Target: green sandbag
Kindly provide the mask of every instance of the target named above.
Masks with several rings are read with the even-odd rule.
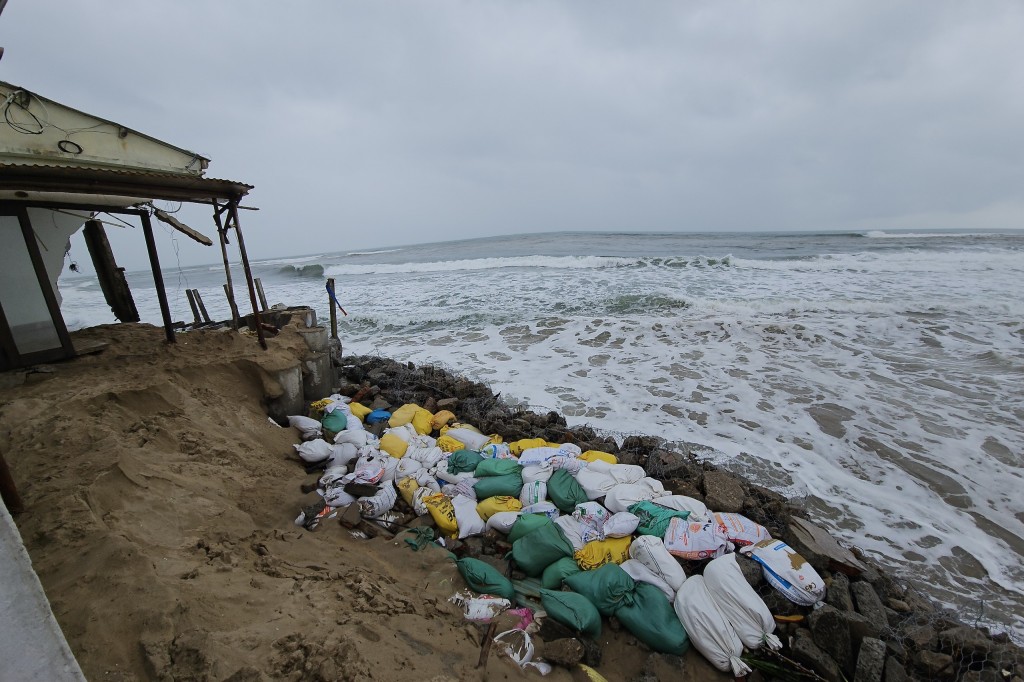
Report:
[[[575,631],[581,632],[592,638],[596,638],[600,635],[602,624],[601,617],[595,606],[588,599],[582,595],[572,592],[540,589],[542,607],[550,617]]]
[[[672,518],[688,519],[690,511],[678,511],[661,506],[649,501],[640,501],[628,507],[628,511],[638,517],[639,523],[635,532],[640,535],[650,535],[664,538]]]
[[[343,409],[337,409],[329,413],[325,413],[321,420],[322,429],[336,434],[345,430],[347,426],[347,416]]]
[[[483,458],[478,452],[471,450],[463,449],[453,452],[449,457],[447,467],[448,473],[454,475],[469,472],[474,472],[476,468]]]
[[[474,486],[478,500],[482,500],[496,496],[507,496],[518,497],[523,487],[523,480],[520,472],[499,476],[489,476],[479,479]]]
[[[556,561],[545,568],[541,578],[541,584],[545,589],[556,590],[561,589],[562,585],[566,578],[578,573],[581,571],[574,558],[569,557],[565,557]]]
[[[522,468],[515,460],[509,459],[494,459],[490,458],[484,459],[482,457],[475,468],[474,477],[479,478],[495,476],[502,476],[512,474],[521,474]]]
[[[502,575],[500,571],[483,561],[469,557],[456,561],[459,572],[471,589],[479,593],[499,596],[515,602],[515,590],[511,581]]]
[[[519,518],[514,523],[507,537],[509,542],[512,543],[536,529],[546,525],[552,524],[551,518],[544,514],[532,514],[521,514]]]
[[[558,508],[562,512],[566,514],[572,513],[577,505],[589,501],[587,494],[576,480],[567,470],[558,469],[547,482],[547,496]]]
[[[553,522],[538,528],[515,541],[512,545],[512,555],[521,570],[531,577],[539,577],[547,567],[559,559],[573,556],[573,547],[564,536],[560,528]]]
[[[622,606],[614,614],[621,624],[638,639],[655,651],[675,655],[683,655],[689,646],[689,640],[685,629],[674,611],[673,605],[659,588],[648,583],[637,582],[631,605]]]
[[[565,581],[568,587],[574,591],[586,597],[598,610],[604,616],[611,616],[621,607],[632,603],[632,597],[636,584],[632,577],[618,565],[613,563],[607,563],[594,570],[582,571],[574,575],[568,576]]]

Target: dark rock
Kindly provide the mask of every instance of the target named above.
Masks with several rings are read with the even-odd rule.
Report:
[[[861,581],[856,581],[851,584],[850,589],[853,596],[857,612],[861,614],[874,623],[879,624],[880,627],[888,624],[888,619],[880,599],[874,589],[869,583]]]
[[[952,680],[955,676],[955,666],[951,655],[928,651],[920,651],[917,657],[918,664],[929,680]]]
[[[981,670],[969,670],[960,676],[959,682],[1006,682],[1001,673],[993,669],[986,668]]]
[[[368,407],[372,410],[386,410],[390,408],[390,403],[386,400],[377,395]]]
[[[457,407],[459,402],[457,398],[444,398],[436,401],[436,406],[438,411],[442,410],[446,410],[453,411]]]
[[[741,554],[737,553],[736,562],[743,574],[744,578],[750,586],[756,589],[766,583],[761,564]]]
[[[890,657],[894,657],[904,663],[908,658],[908,653],[906,647],[900,642],[896,640],[887,640],[886,643]]]
[[[922,625],[911,625],[903,629],[904,641],[913,649],[919,651],[933,649],[938,646],[938,639],[937,632],[930,625],[924,624]]]
[[[849,621],[844,617],[845,613],[826,605],[811,613],[807,620],[815,644],[831,657],[845,674],[852,675],[855,667],[854,649]]]
[[[792,548],[805,557],[812,566],[819,570],[829,570],[841,572],[853,577],[860,576],[868,567],[857,559],[851,551],[843,547],[825,530],[803,518],[794,515],[788,526],[788,535]]]
[[[825,602],[841,611],[854,611],[854,606],[850,590],[850,582],[847,576],[842,573],[835,573],[827,584]]]
[[[904,667],[901,662],[890,655],[886,661],[883,679],[883,682],[907,682],[909,678]]]
[[[703,492],[698,487],[701,483],[703,479],[703,472],[701,472],[700,478],[694,481],[690,481],[678,478],[669,480],[671,481],[666,483],[666,489],[671,490],[673,494],[688,496],[703,502],[704,498]]]
[[[895,611],[902,614],[909,613],[911,610],[909,606],[906,602],[899,599],[891,598],[886,602],[889,607]]]
[[[736,513],[741,512],[743,507],[744,493],[742,486],[736,477],[726,472],[721,471],[705,472],[703,481],[704,485],[706,505],[713,511]]]
[[[641,673],[641,680],[648,682],[669,682],[678,679],[685,664],[683,657],[660,653],[651,653],[645,661]]]
[[[883,607],[886,615],[888,625],[890,629],[894,630],[898,629],[902,622],[907,618],[906,614],[902,614],[887,607]]]
[[[923,596],[914,588],[908,588],[903,595],[903,600],[909,605],[911,612],[917,612],[932,613],[936,611],[934,604],[927,598]]]
[[[791,648],[791,654],[794,660],[812,670],[828,682],[838,682],[845,681],[839,666],[828,654],[815,644],[810,633],[806,630],[797,630],[797,635]]]
[[[664,480],[673,477],[694,478],[690,473],[693,466],[686,455],[668,450],[658,449],[649,455],[645,469],[649,476]]]
[[[763,588],[759,593],[771,613],[780,616],[790,616],[801,615],[804,613],[803,608],[788,599],[773,588]]]
[[[883,641],[873,638],[863,638],[857,660],[854,682],[881,682],[886,658],[886,647]]]
[[[1002,670],[1007,670],[1012,673],[1024,674],[1024,650],[1016,646],[1012,644],[999,644],[993,647],[991,657],[991,661],[996,668]]]
[[[942,651],[967,659],[973,658],[982,662],[991,652],[995,646],[991,639],[976,628],[965,626],[959,626],[941,631],[938,636],[939,643]]]

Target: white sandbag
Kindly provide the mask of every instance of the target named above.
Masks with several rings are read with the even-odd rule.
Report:
[[[743,649],[743,645],[736,631],[720,610],[708,591],[702,576],[696,575],[689,578],[678,591],[673,604],[677,616],[684,627],[691,643],[714,666],[724,672],[731,672],[736,677],[740,677],[753,671],[740,659]]]
[[[639,518],[635,515],[629,512],[620,512],[610,516],[605,522],[604,527],[604,535],[608,538],[619,538],[632,535],[636,530],[639,524]]]
[[[554,470],[549,464],[545,465],[538,465],[524,466],[521,473],[524,484],[540,481],[545,483],[550,479],[553,474]]]
[[[547,486],[545,482],[541,481],[534,481],[526,484],[525,482],[519,497],[521,504],[525,507],[545,501],[547,498]]]
[[[720,526],[715,521],[697,522],[691,522],[687,519],[674,517],[670,521],[664,540],[664,545],[671,554],[686,560],[696,561],[720,557],[735,548],[723,534]]]
[[[803,557],[781,540],[766,540],[756,544],[742,548],[741,552],[751,557],[762,565],[764,575],[768,582],[791,601],[806,606],[810,606],[823,599],[825,594],[825,585],[823,580]]]
[[[481,534],[485,531],[486,525],[484,521],[476,510],[477,503],[475,498],[470,498],[463,495],[458,495],[451,500],[455,511],[459,539]]]
[[[682,495],[668,495],[651,500],[656,504],[677,511],[688,511],[690,514],[687,520],[698,522],[702,522],[710,520],[712,515],[705,504],[694,498]]]
[[[412,436],[408,442],[411,449],[412,448],[431,448],[436,447],[436,439],[428,435],[416,433],[416,435]]]
[[[328,460],[328,466],[346,466],[354,461],[358,456],[358,450],[355,445],[348,443],[344,443],[331,446],[332,453]]]
[[[489,443],[478,451],[484,458],[499,459],[517,459],[511,452],[510,446],[506,443]]]
[[[589,501],[585,503],[577,504],[572,514],[573,518],[579,523],[581,536],[584,544],[605,539],[604,525],[611,515],[608,510],[598,503],[593,501]]]
[[[629,507],[638,502],[652,500],[655,496],[654,492],[649,486],[638,484],[617,484],[605,494],[604,506],[610,511],[614,513],[628,511]]]
[[[478,451],[490,442],[490,436],[478,433],[469,429],[461,428],[453,428],[446,431],[445,435],[458,441],[464,444],[466,449]]]
[[[343,466],[330,466],[322,473],[318,481],[318,488],[325,489],[337,485],[344,485],[344,477],[347,473],[347,467]]]
[[[377,493],[372,496],[362,497],[358,499],[361,515],[365,518],[377,518],[389,511],[394,507],[397,501],[398,494],[397,490],[392,482],[387,482],[381,485]]]
[[[521,466],[534,466],[548,464],[556,457],[561,454],[557,448],[542,446],[543,447],[530,448],[523,451],[519,456],[518,460]]]
[[[505,511],[492,514],[486,521],[487,528],[496,530],[506,535],[510,532],[512,527],[521,515],[521,512],[515,511]]]
[[[564,443],[558,446],[558,449],[561,454],[567,456],[577,458],[582,454],[582,449],[577,445],[573,443]]]
[[[410,459],[421,463],[424,467],[429,468],[435,466],[438,462],[444,458],[445,453],[435,445],[430,447],[422,446],[410,446],[402,459]]]
[[[383,477],[385,470],[385,460],[390,459],[395,459],[385,455],[381,455],[379,452],[375,454],[364,454],[356,462],[353,472],[346,476],[347,482],[366,483],[378,483]]]
[[[402,460],[389,456],[383,459],[384,468],[384,472],[381,478],[381,481],[394,481],[396,478],[398,466],[401,461]]]
[[[564,455],[560,455],[551,459],[550,463],[553,469],[562,469],[568,471],[571,475],[576,476],[579,472],[587,467],[587,462],[580,460],[576,457]]]
[[[424,469],[424,465],[418,461],[404,457],[400,459],[399,458],[396,470],[396,480],[400,480],[409,476],[416,476],[420,471]]]
[[[642,563],[634,559],[628,559],[619,566],[637,582],[645,582],[655,586],[663,593],[670,602],[674,601],[675,592],[669,584],[662,578]]]
[[[408,444],[419,434],[411,424],[407,424],[402,426],[387,429],[382,433],[394,435]]]
[[[446,465],[440,462],[434,471],[434,475],[440,480],[446,483],[456,484],[465,479],[473,478],[473,472],[463,472],[456,474],[449,473]]]
[[[671,495],[671,492],[666,490],[663,483],[658,479],[649,477],[645,477],[636,482],[639,485],[643,485],[649,488],[654,493],[654,499],[664,496]]]
[[[766,528],[742,515],[734,513],[727,513],[715,512],[714,519],[727,539],[737,546],[746,546],[772,539],[770,533]]]
[[[721,611],[733,626],[744,646],[751,650],[755,650],[765,644],[774,651],[780,649],[782,644],[778,637],[773,634],[776,626],[772,614],[764,602],[746,580],[737,562],[749,560],[745,558],[737,559],[737,554],[728,554],[708,562],[703,572],[704,581],[707,589]]]
[[[329,458],[333,453],[331,445],[322,439],[319,438],[298,444],[293,446],[300,458],[307,463],[319,463]]]
[[[618,484],[612,476],[605,470],[603,470],[596,466],[599,462],[595,461],[590,463],[587,467],[579,471],[575,477],[578,482],[590,500],[595,500],[603,497]],[[602,465],[607,463],[600,462]]]
[[[555,504],[549,501],[545,501],[528,506],[530,507],[525,507],[520,511],[524,514],[544,514],[553,519],[558,518],[561,513]]]
[[[353,432],[361,431],[365,431],[365,428],[361,420],[350,413],[347,418],[345,430]]]
[[[580,521],[573,516],[569,515],[562,515],[554,519],[553,522],[560,527],[564,536],[573,547],[574,552],[582,549],[586,543],[583,536],[585,530]]]
[[[320,422],[312,418],[300,415],[288,416],[289,426],[298,429],[303,440],[310,440],[321,437],[322,432],[322,427]]]
[[[346,507],[355,502],[356,498],[344,491],[344,484],[330,486],[322,490],[321,494],[326,504],[332,507]]]
[[[429,513],[429,509],[424,502],[424,499],[436,494],[441,491],[435,491],[425,487],[420,487],[413,493],[413,502],[412,507],[417,516],[424,516]]]
[[[474,477],[470,477],[460,480],[454,487],[454,494],[467,497],[473,500],[475,505],[478,498],[474,486],[480,480]]]
[[[635,538],[630,545],[629,550],[630,557],[640,562],[668,584],[676,592],[687,579],[683,568],[667,550],[661,538],[648,535],[642,535]]]
[[[622,464],[615,464],[608,467],[607,474],[617,483],[635,483],[647,477],[647,473],[642,466]]]
[[[350,443],[358,447],[362,447],[377,442],[377,438],[367,431],[352,431],[347,429],[338,433],[333,440],[335,444],[346,443]]]

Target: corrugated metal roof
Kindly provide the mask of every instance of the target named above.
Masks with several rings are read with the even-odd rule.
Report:
[[[214,199],[237,199],[247,194],[254,186],[237,181],[209,178],[187,174],[164,172],[93,167],[15,164],[0,164],[0,190],[34,192],[52,192],[125,196],[135,196],[141,199],[156,199],[178,201],[204,202]]]

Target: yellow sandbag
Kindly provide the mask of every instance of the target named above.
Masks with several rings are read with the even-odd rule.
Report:
[[[522,503],[518,498],[510,496],[493,496],[478,503],[476,509],[481,518],[486,521],[493,515],[500,512],[513,511],[520,511],[522,508]]]
[[[466,449],[465,444],[451,437],[443,435],[437,440],[436,444],[443,452],[454,452],[458,450]]]
[[[369,408],[357,402],[351,402],[349,406],[351,413],[361,421],[369,414],[373,411]]]
[[[456,419],[455,415],[451,411],[445,410],[441,410],[433,415],[432,422],[433,429],[440,430]]]
[[[432,422],[433,416],[427,409],[420,409],[416,410],[411,422],[418,434],[423,435],[431,433],[433,429]]]
[[[422,409],[417,404],[405,404],[393,413],[388,422],[389,426],[393,428],[405,425],[411,423],[417,410]]]
[[[588,462],[598,461],[598,460],[612,464],[617,464],[618,461],[615,455],[606,452],[593,450],[588,450],[580,455],[578,459]]]
[[[517,456],[521,454],[524,450],[537,447],[543,447],[547,446],[547,442],[541,438],[532,438],[530,439],[523,439],[509,443],[509,447],[512,454]]]
[[[503,443],[503,439],[501,435],[497,434],[490,434],[490,438],[487,444],[499,444]]]
[[[408,443],[393,433],[385,433],[380,440],[380,450],[396,458],[402,458],[408,449]]]
[[[413,504],[414,497],[416,490],[420,487],[415,477],[409,476],[398,482],[397,486],[400,494],[407,504],[411,507]]]
[[[632,536],[620,538],[611,538],[600,541],[592,541],[588,543],[581,549],[574,553],[574,558],[581,570],[592,570],[608,563],[620,564],[629,559],[629,547],[632,541]]]
[[[471,431],[477,433],[481,433],[478,428],[472,425],[463,423],[459,423],[455,422],[457,423],[452,423],[440,429],[440,432],[443,436],[449,429],[463,429]]]
[[[458,534],[458,526],[454,507],[450,499],[445,495],[439,493],[422,498],[423,503],[427,508],[432,518],[437,525],[442,534],[446,536],[453,536]]]

